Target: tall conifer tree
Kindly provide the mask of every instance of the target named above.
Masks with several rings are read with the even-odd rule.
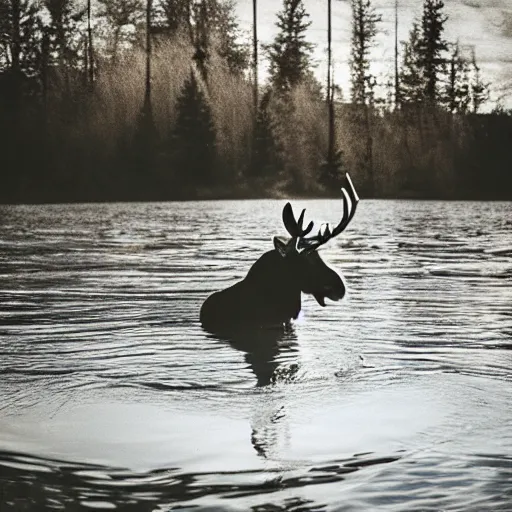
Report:
[[[441,98],[446,105],[447,110],[452,113],[466,113],[469,109],[471,98],[471,94],[469,78],[469,65],[466,59],[461,55],[459,43],[457,42],[452,46],[449,61],[448,59],[447,80],[444,90],[444,98]]]
[[[309,19],[309,15],[306,11],[302,0],[283,0],[283,9],[277,14],[278,20],[276,24],[278,32],[272,44],[266,46],[270,61],[270,82],[277,91],[287,91],[299,84],[307,78],[311,77],[312,71],[312,65],[311,56],[314,45],[306,41],[306,32],[311,23]]]
[[[423,11],[421,22],[421,34],[418,44],[418,53],[424,81],[423,87],[424,89],[423,94],[426,101],[432,105],[438,102],[441,94],[440,81],[441,76],[445,69],[446,58],[445,53],[448,49],[448,45],[443,35],[444,31],[444,27],[447,17],[443,12],[444,4],[443,0],[424,0]]]
[[[418,104],[422,102],[424,97],[424,75],[419,53],[420,29],[418,23],[414,22],[409,34],[409,40],[403,44],[402,62],[400,72],[400,80],[399,82],[400,92],[399,96],[401,105],[408,104]]]
[[[216,135],[211,110],[203,91],[201,82],[192,69],[183,87],[177,103],[177,118],[171,142],[173,152],[174,172],[180,177],[179,181],[187,186],[197,186],[212,185],[214,176],[216,151]]]
[[[471,107],[471,111],[476,114],[478,113],[482,105],[489,99],[490,93],[490,84],[482,80],[480,69],[476,60],[476,54],[473,48],[471,61],[472,75],[470,81]]]
[[[353,103],[361,105],[370,105],[373,101],[373,96],[375,80],[373,76],[370,72],[370,52],[375,43],[375,38],[377,34],[378,26],[382,19],[380,15],[376,13],[371,0],[352,0],[352,26],[351,53],[349,62],[351,74],[351,94]]]
[[[133,27],[142,22],[144,15],[142,0],[98,0],[99,6],[99,15],[107,32],[107,54],[113,64],[117,64],[122,49],[130,40],[132,36],[128,35],[127,27]]]

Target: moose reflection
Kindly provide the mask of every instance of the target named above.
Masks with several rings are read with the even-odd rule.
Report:
[[[243,353],[247,368],[256,376],[256,387],[264,387],[293,382],[300,378],[301,365],[296,333],[292,324],[281,328],[271,328],[236,330],[224,335],[210,334],[211,338],[229,343],[231,347]],[[265,459],[279,458],[279,454],[284,445],[289,444],[289,431],[286,402],[280,394],[270,395],[255,408],[251,423],[251,443],[257,454]]]
[[[280,326],[297,318],[301,308],[301,293],[312,294],[321,306],[325,306],[325,298],[335,301],[342,299],[345,294],[345,287],[341,277],[324,263],[317,251],[319,247],[344,231],[354,216],[359,199],[348,173],[346,179],[348,187],[342,187],[343,203],[343,216],[338,225],[331,231],[329,225],[323,225],[316,235],[308,237],[313,228],[313,221],[303,230],[304,210],[296,221],[290,202],[285,205],[282,215],[285,227],[291,237],[287,239],[274,236],[274,249],[263,254],[253,265],[243,280],[224,290],[212,294],[202,305],[200,319],[203,328],[213,333],[225,332],[234,328]]]
[[[274,384],[278,382],[285,382],[293,380],[299,368],[297,338],[293,326],[289,325],[284,328],[270,328],[247,330],[233,330],[229,333],[221,334],[210,334],[212,338],[227,343],[237,350],[243,353],[248,367],[255,374],[257,387],[262,387]]]

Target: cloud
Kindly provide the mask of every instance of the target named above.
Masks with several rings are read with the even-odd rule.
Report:
[[[480,1],[476,0],[462,0],[461,3],[466,6],[473,8],[478,9],[482,8],[482,4]]]
[[[512,8],[509,0],[489,0],[489,4],[485,4],[482,8],[487,24],[487,28],[491,35],[495,35],[499,37],[512,38]],[[461,0],[464,1],[473,1],[471,0]]]
[[[505,10],[502,12],[503,16],[503,20],[501,26],[501,34],[506,37],[511,38],[512,38],[512,10]]]

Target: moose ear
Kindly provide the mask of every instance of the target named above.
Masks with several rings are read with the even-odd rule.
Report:
[[[274,246],[276,250],[282,257],[286,257],[286,242],[282,239],[278,237],[274,237],[273,240]]]
[[[274,242],[274,246],[277,251],[282,257],[286,257],[290,254],[296,250],[296,239],[293,238],[288,240],[278,237],[274,237],[273,242]]]

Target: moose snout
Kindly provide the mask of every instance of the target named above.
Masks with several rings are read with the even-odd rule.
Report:
[[[333,301],[338,301],[342,299],[345,295],[346,289],[341,277],[337,275],[339,274],[333,273],[334,274],[328,283],[324,283],[322,287],[315,292],[313,294],[319,305],[325,308],[325,299],[329,299]]]
[[[325,296],[331,300],[336,301],[341,300],[345,296],[346,290],[345,286],[341,278],[339,278],[339,282],[335,284],[328,287],[325,291]]]

